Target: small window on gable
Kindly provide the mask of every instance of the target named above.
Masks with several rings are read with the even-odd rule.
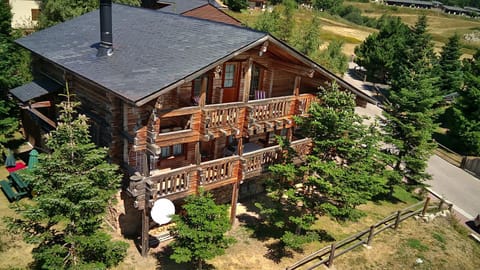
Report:
[[[40,13],[40,9],[31,9],[31,15],[32,21],[38,21],[39,19]]]

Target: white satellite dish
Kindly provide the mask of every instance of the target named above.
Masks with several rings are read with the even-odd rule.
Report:
[[[160,225],[168,223],[171,220],[171,216],[175,214],[175,207],[173,203],[169,200],[164,198],[157,200],[154,204],[151,210],[151,216],[154,221]]]

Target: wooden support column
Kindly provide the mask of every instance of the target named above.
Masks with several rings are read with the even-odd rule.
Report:
[[[148,179],[149,173],[149,165],[148,154],[146,153],[143,157],[143,180],[145,184],[145,204],[142,213],[142,224],[141,247],[141,253],[144,258],[148,255],[149,247],[149,231],[150,227],[149,223],[150,219],[150,190],[146,183]]]
[[[271,98],[272,96],[273,87],[274,77],[274,73],[275,73],[273,69],[272,68],[271,73],[269,88],[268,97]]]
[[[208,76],[204,76],[202,79],[201,86],[200,94],[199,105],[202,109],[205,106],[206,102],[206,93],[208,85]]]
[[[238,203],[239,187],[240,185],[238,177],[237,176],[237,180],[232,186],[232,195],[231,204],[230,219],[230,223],[233,225],[235,221],[236,215],[237,201]]]
[[[300,76],[296,76],[295,79],[293,93],[294,96],[299,96],[300,86],[301,81],[301,77]]]
[[[244,75],[244,80],[243,95],[243,99],[242,101],[246,103],[249,99],[250,88],[251,84],[252,69],[253,63],[252,58],[249,58],[247,64],[248,66],[246,71]]]
[[[240,183],[241,183],[243,176],[243,167],[241,161],[239,164],[239,168],[237,174],[236,181],[232,186],[231,210],[230,215],[230,223],[233,225],[235,221],[236,216],[236,212],[239,194]],[[243,156],[243,137],[238,138],[237,151],[239,156]]]

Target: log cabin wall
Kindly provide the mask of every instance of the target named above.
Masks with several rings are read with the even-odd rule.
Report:
[[[294,83],[296,75],[291,73],[280,70],[275,70],[275,75],[273,79],[272,92],[271,97],[275,97],[288,96],[293,94]]]
[[[193,164],[195,164],[195,143],[193,142],[189,142],[191,143],[186,143],[182,144],[183,149],[183,153],[181,155],[166,157],[168,158],[159,158],[157,162],[156,163],[156,169],[162,170],[163,169],[174,169],[186,166]]]

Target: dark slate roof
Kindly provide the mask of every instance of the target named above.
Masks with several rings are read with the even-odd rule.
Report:
[[[28,102],[28,101],[42,96],[51,93],[55,92],[63,88],[61,85],[49,79],[37,79],[29,83],[10,90],[10,94],[11,93],[22,102]]]
[[[167,6],[161,9],[161,11],[170,12],[177,14],[181,14],[188,11],[198,8],[205,5],[209,4],[210,3],[206,0],[168,0],[162,1],[164,0],[159,0],[158,3],[162,3],[169,4],[169,6]]]
[[[39,55],[98,84],[122,97],[133,102],[146,98],[202,69],[267,36],[267,34],[231,25],[188,17],[157,11],[114,4],[112,9],[113,17],[113,32],[114,54],[109,57],[96,57],[98,43],[100,38],[99,29],[99,14],[97,10],[17,40],[17,43]]]
[[[443,5],[443,9],[448,11],[463,12],[467,12],[466,10],[460,7],[452,6]]]

